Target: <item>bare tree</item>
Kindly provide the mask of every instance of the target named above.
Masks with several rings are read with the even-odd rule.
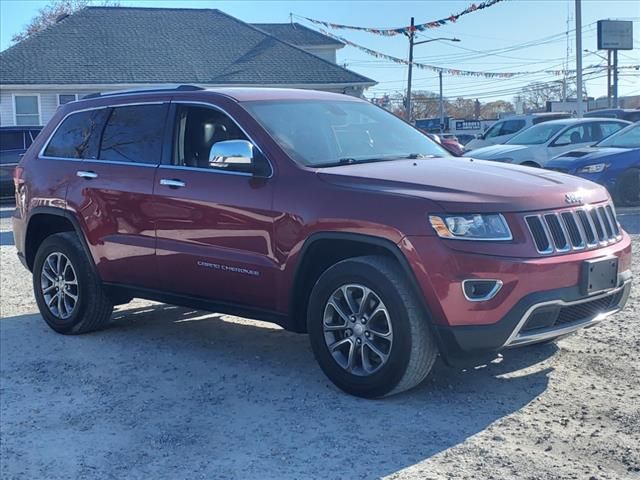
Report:
[[[514,105],[510,102],[502,100],[496,100],[498,101],[489,102],[480,106],[480,114],[482,118],[488,119],[494,118],[498,118],[500,114],[507,113],[514,113],[515,109]]]
[[[12,42],[17,43],[43,30],[56,23],[59,18],[64,15],[69,15],[75,13],[90,4],[91,0],[53,0],[51,3],[39,10],[37,15],[18,33],[12,37]],[[116,0],[103,0],[97,5],[106,6],[118,6],[121,4]]]

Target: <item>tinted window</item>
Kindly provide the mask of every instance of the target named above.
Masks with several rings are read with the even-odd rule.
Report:
[[[62,105],[76,100],[76,95],[74,94],[60,94],[59,97],[59,105]]]
[[[154,164],[160,163],[165,120],[168,107],[164,105],[143,105],[113,108],[104,131],[100,150],[99,159],[104,160]]]
[[[640,111],[636,111],[638,112],[627,112],[623,117],[623,119],[628,121],[635,122],[640,121]]]
[[[4,132],[0,132],[0,149],[4,151],[5,150],[11,150],[24,149],[23,136],[23,131],[6,131]]]
[[[49,143],[45,151],[45,156],[66,158],[87,159],[93,159],[97,158],[99,136],[106,117],[108,113],[107,109],[96,110],[74,113],[67,117],[56,131]]]
[[[525,120],[505,120],[500,130],[500,135],[508,135],[513,134],[519,131],[524,128],[526,124]]]
[[[533,119],[533,125],[536,125],[547,121],[563,119],[567,118],[571,118],[569,114],[565,115],[539,116]]]
[[[174,165],[204,168],[216,168],[209,164],[209,154],[212,146],[218,142],[230,140],[248,140],[240,128],[225,114],[214,109],[202,107],[180,106],[177,115],[175,138]],[[224,169],[241,170],[238,165],[230,165]]]

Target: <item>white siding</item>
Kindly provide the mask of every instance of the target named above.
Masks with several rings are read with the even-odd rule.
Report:
[[[299,47],[310,53],[323,59],[336,64],[336,48],[332,47],[326,47],[322,46],[318,47],[312,46],[303,46]]]
[[[49,90],[42,89],[38,90],[7,88],[0,88],[0,126],[15,126],[15,120],[13,100],[13,95],[19,95],[40,94],[40,103],[39,107],[40,111],[41,124],[45,126],[55,113],[58,107],[58,94],[76,94],[80,98],[83,96],[97,91],[95,87],[85,87],[83,88],[75,88],[71,90],[62,88],[53,88]]]

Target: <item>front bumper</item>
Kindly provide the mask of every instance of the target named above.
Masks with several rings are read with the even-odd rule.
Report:
[[[449,363],[459,363],[460,358],[481,357],[509,348],[543,341],[571,333],[578,329],[592,326],[623,308],[628,298],[631,285],[631,248],[629,236],[623,232],[623,238],[615,244],[599,249],[546,257],[518,258],[474,254],[451,250],[445,242],[433,237],[407,237],[400,245],[414,266],[414,273],[431,313],[434,330],[438,337],[441,352]],[[584,261],[616,256],[618,263],[617,283],[607,290],[589,295],[580,288]],[[503,286],[497,294],[487,301],[473,302],[465,298],[461,282],[470,279],[499,279]]]

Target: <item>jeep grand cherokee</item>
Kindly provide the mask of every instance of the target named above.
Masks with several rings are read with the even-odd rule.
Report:
[[[631,239],[620,227],[609,195],[602,186],[556,172],[451,156],[412,126],[364,100],[337,94],[297,90],[259,89],[203,89],[185,86],[172,89],[94,95],[62,106],[27,152],[15,172],[17,208],[13,219],[16,245],[22,262],[33,274],[34,293],[43,318],[56,333],[77,334],[99,329],[108,323],[114,306],[137,297],[270,321],[296,332],[308,332],[315,356],[325,374],[341,389],[363,397],[379,397],[412,388],[426,377],[439,353],[447,363],[473,362],[506,348],[547,341],[599,322],[624,307],[630,288]]]

